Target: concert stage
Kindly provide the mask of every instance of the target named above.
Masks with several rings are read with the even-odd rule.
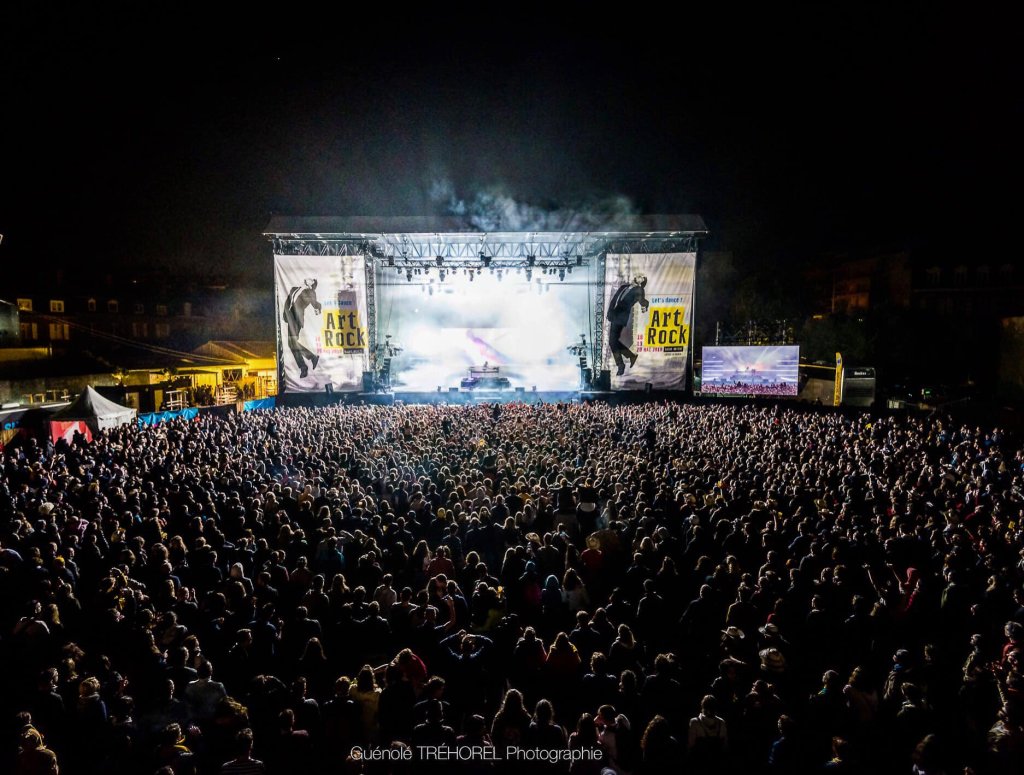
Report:
[[[620,216],[593,223],[569,216],[536,231],[483,230],[466,218],[274,218],[264,234],[272,241],[275,260],[279,380],[281,394],[324,395],[323,402],[394,400],[467,404],[518,401],[580,400],[585,389],[646,394],[661,390],[685,393],[690,383],[693,292],[698,242],[707,232],[699,216]]]

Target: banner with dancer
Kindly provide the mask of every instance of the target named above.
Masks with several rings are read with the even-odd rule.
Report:
[[[363,256],[279,256],[275,257],[275,285],[278,333],[278,356],[285,392],[322,392],[327,388],[338,391],[354,391],[362,389],[362,376],[368,365],[368,349],[366,327],[365,261]]]
[[[607,254],[605,271],[605,327],[604,356],[606,367],[611,369],[611,387],[616,390],[659,389],[680,390],[685,388],[687,355],[690,344],[695,253],[664,253],[660,254]]]

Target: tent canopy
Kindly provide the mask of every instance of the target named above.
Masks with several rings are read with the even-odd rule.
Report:
[[[87,386],[74,402],[52,415],[50,419],[55,422],[63,422],[79,420],[84,421],[95,429],[101,430],[125,424],[133,421],[136,415],[135,409],[122,406],[104,397],[94,390],[91,386]]]

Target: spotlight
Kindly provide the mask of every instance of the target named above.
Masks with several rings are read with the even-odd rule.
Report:
[[[439,267],[443,266],[444,260],[443,256],[437,255],[435,261],[436,261],[436,265]]]
[[[446,274],[445,270],[441,269],[440,271],[439,269],[439,278],[441,282],[444,282],[446,275]]]
[[[471,271],[469,271],[469,280],[472,282],[475,278],[475,273]]]
[[[582,255],[577,255],[576,258],[576,266],[581,266],[583,258]]]
[[[497,272],[497,279],[500,283],[503,277],[503,272],[499,269]]]
[[[408,269],[406,273],[407,281],[410,282],[412,281],[413,273],[411,269]]]
[[[560,269],[558,273],[559,281],[564,281],[565,279],[565,275],[566,273],[564,269]]]
[[[527,267],[526,272],[526,277],[527,281],[530,281],[532,277],[532,269]]]
[[[396,268],[396,274],[400,276],[402,274],[402,270],[401,267],[397,267],[399,268]]]
[[[387,258],[387,266],[392,267],[395,265],[395,260],[393,255],[389,255]]]

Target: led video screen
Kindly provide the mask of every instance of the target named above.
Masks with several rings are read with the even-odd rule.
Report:
[[[799,346],[707,346],[702,348],[702,364],[701,393],[709,395],[729,395],[795,397],[799,391]]]

